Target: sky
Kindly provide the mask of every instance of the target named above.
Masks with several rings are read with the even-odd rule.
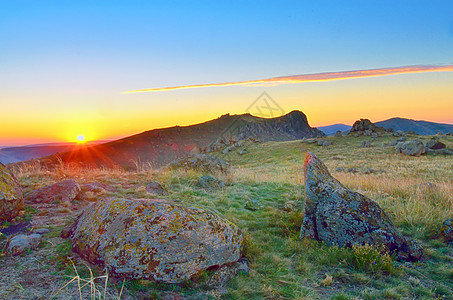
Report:
[[[0,146],[75,141],[82,134],[87,140],[114,139],[157,128],[198,123],[216,118],[225,113],[236,114],[250,112],[250,105],[265,92],[278,106],[282,114],[298,109],[305,113],[311,126],[323,126],[338,123],[351,124],[362,117],[378,122],[394,116],[453,124],[453,1],[133,1],[0,1]],[[385,72],[428,65],[431,71],[389,73],[385,76],[350,76],[350,74],[369,74],[370,70],[381,69]],[[329,80],[307,80],[316,76],[327,76]],[[161,89],[171,87],[185,87],[194,85],[202,87]],[[129,92],[148,89],[144,92]]]

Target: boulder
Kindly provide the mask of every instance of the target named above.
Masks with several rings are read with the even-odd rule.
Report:
[[[230,172],[231,168],[230,164],[226,162],[219,158],[205,154],[200,154],[198,155],[185,157],[174,161],[167,165],[167,168],[172,169],[181,169],[190,170],[190,169],[207,173],[220,173],[227,174]]]
[[[206,269],[238,261],[242,257],[244,241],[241,231],[233,224],[220,216],[214,211],[198,206],[183,206],[172,201],[141,199],[134,200],[128,199],[110,199],[93,203],[87,207],[74,223],[63,231],[62,236],[71,238],[73,250],[90,263],[105,267],[111,275],[129,279],[148,279],[170,283],[179,283]]]
[[[146,185],[146,191],[152,194],[154,194],[164,196],[168,195],[168,191],[158,182],[156,181],[152,181],[154,182],[151,182]]]
[[[342,137],[343,135],[341,131],[339,129],[337,132],[336,130],[335,137]]]
[[[415,156],[419,156],[425,153],[426,153],[426,151],[423,142],[420,140],[410,140],[410,141],[398,143],[395,147],[396,152],[398,153],[402,153],[406,155]]]
[[[51,185],[43,187],[39,189],[34,190],[25,195],[25,200],[29,202],[36,203],[55,203],[53,202],[62,203],[64,202],[69,203],[77,197],[81,191],[79,184],[73,179],[69,179],[67,180],[61,181]]]
[[[16,256],[21,254],[32,250],[37,248],[42,240],[42,236],[39,234],[33,234],[29,235],[21,234],[13,237],[8,243],[6,247],[6,254],[10,256]]]
[[[446,147],[447,146],[443,143],[437,140],[431,140],[426,143],[426,148],[432,150],[445,149]]]
[[[341,183],[331,176],[325,164],[311,153],[306,151],[305,158],[305,180],[307,201],[305,208],[305,214],[301,231],[300,237],[316,239],[324,242],[329,245],[335,245],[339,247],[348,247],[354,245],[384,245],[390,253],[395,253],[398,259],[403,260],[415,261],[421,258],[423,251],[421,246],[418,242],[409,239],[400,234],[382,209],[377,204],[366,197],[345,187]]]
[[[440,229],[440,234],[439,232],[440,237],[446,241],[452,241],[453,239],[453,218],[449,218],[451,219],[447,219],[442,225]]]
[[[18,215],[23,206],[23,202],[24,198],[22,189],[16,178],[14,176],[1,162],[0,165],[0,225],[5,221],[9,221],[14,218]]]
[[[209,175],[204,175],[206,176],[201,176],[199,180],[199,185],[205,189],[209,189],[207,190],[221,188],[225,187],[225,185],[223,181],[219,179]]]
[[[372,147],[372,145],[370,141],[363,141],[361,145],[362,148],[368,148]]]

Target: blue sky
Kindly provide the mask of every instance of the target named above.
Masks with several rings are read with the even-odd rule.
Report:
[[[92,138],[106,138],[131,134],[152,128],[200,122],[227,112],[241,113],[264,89],[280,102],[286,111],[297,109],[304,111],[314,125],[327,125],[328,121],[320,117],[314,105],[324,106],[326,97],[338,96],[338,114],[346,115],[341,106],[345,98],[356,98],[359,90],[382,91],[386,98],[398,91],[403,98],[411,96],[411,86],[423,86],[424,99],[432,101],[432,88],[441,91],[431,106],[434,111],[425,117],[436,121],[453,122],[445,113],[448,98],[452,99],[453,73],[397,75],[389,79],[358,79],[351,83],[300,84],[292,87],[228,87],[191,91],[164,92],[159,94],[123,95],[124,91],[146,88],[257,79],[287,75],[425,64],[453,64],[453,1],[340,1],[249,1],[245,3],[234,1],[0,1],[0,110],[24,115],[24,120],[7,118],[0,122],[2,128],[12,128],[3,135],[5,142],[16,137],[50,141],[67,138],[82,130],[100,131]],[[397,116],[423,118],[423,114],[389,108],[388,117]],[[331,111],[330,123],[347,122],[352,123],[359,113],[340,119]],[[373,116],[373,109],[364,108],[362,117],[377,119],[387,117],[384,111]],[[67,132],[68,137],[60,132],[50,133],[56,127]],[[41,131],[26,130],[38,123]],[[299,94],[305,102],[295,101]],[[115,124],[118,130],[106,130]]]

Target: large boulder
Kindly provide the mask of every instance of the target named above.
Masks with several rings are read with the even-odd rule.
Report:
[[[64,202],[69,203],[77,197],[81,190],[79,184],[75,180],[69,179],[67,180],[61,181],[54,184],[37,189],[32,191],[25,196],[26,201],[34,203],[60,203]]]
[[[345,187],[341,183],[331,176],[324,163],[308,151],[305,155],[305,180],[307,200],[305,210],[305,214],[300,234],[301,238],[310,238],[322,241],[329,245],[335,245],[341,247],[366,244],[373,245],[383,245],[392,253],[396,253],[398,259],[414,261],[421,258],[423,251],[421,246],[418,242],[406,238],[399,233],[385,213],[377,204],[366,197]]]
[[[14,218],[18,215],[23,206],[23,192],[17,180],[11,172],[0,162],[0,224],[5,221],[9,221]]]
[[[395,147],[396,152],[398,153],[402,153],[406,155],[413,156],[419,156],[427,152],[424,145],[422,141],[420,140],[410,140],[410,141],[398,143]]]
[[[426,148],[431,150],[435,150],[442,149],[446,148],[446,145],[443,143],[437,140],[431,140],[426,143]]]
[[[176,160],[167,165],[167,168],[172,169],[180,169],[191,170],[189,169],[200,171],[206,173],[220,173],[227,174],[230,172],[231,168],[230,164],[226,162],[219,158],[206,154],[198,154],[200,155],[186,157]]]
[[[214,266],[218,266],[237,261],[242,257],[244,239],[240,230],[235,225],[206,208],[191,206],[183,206],[171,201],[140,199],[136,200],[124,199],[110,199],[92,204],[82,213],[71,227],[65,230],[62,236],[71,238],[73,249],[89,262],[106,267],[110,274],[131,279],[150,279],[170,283],[178,283],[188,279],[195,274]]]

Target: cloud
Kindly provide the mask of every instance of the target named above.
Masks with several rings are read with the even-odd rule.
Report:
[[[168,91],[172,90],[196,88],[235,86],[273,86],[283,84],[292,84],[309,82],[341,80],[348,79],[383,76],[414,73],[439,72],[453,71],[453,65],[415,65],[411,66],[405,66],[389,68],[358,70],[349,71],[331,72],[283,76],[254,80],[230,82],[201,84],[168,87],[152,88],[129,91],[124,93],[149,92]]]

